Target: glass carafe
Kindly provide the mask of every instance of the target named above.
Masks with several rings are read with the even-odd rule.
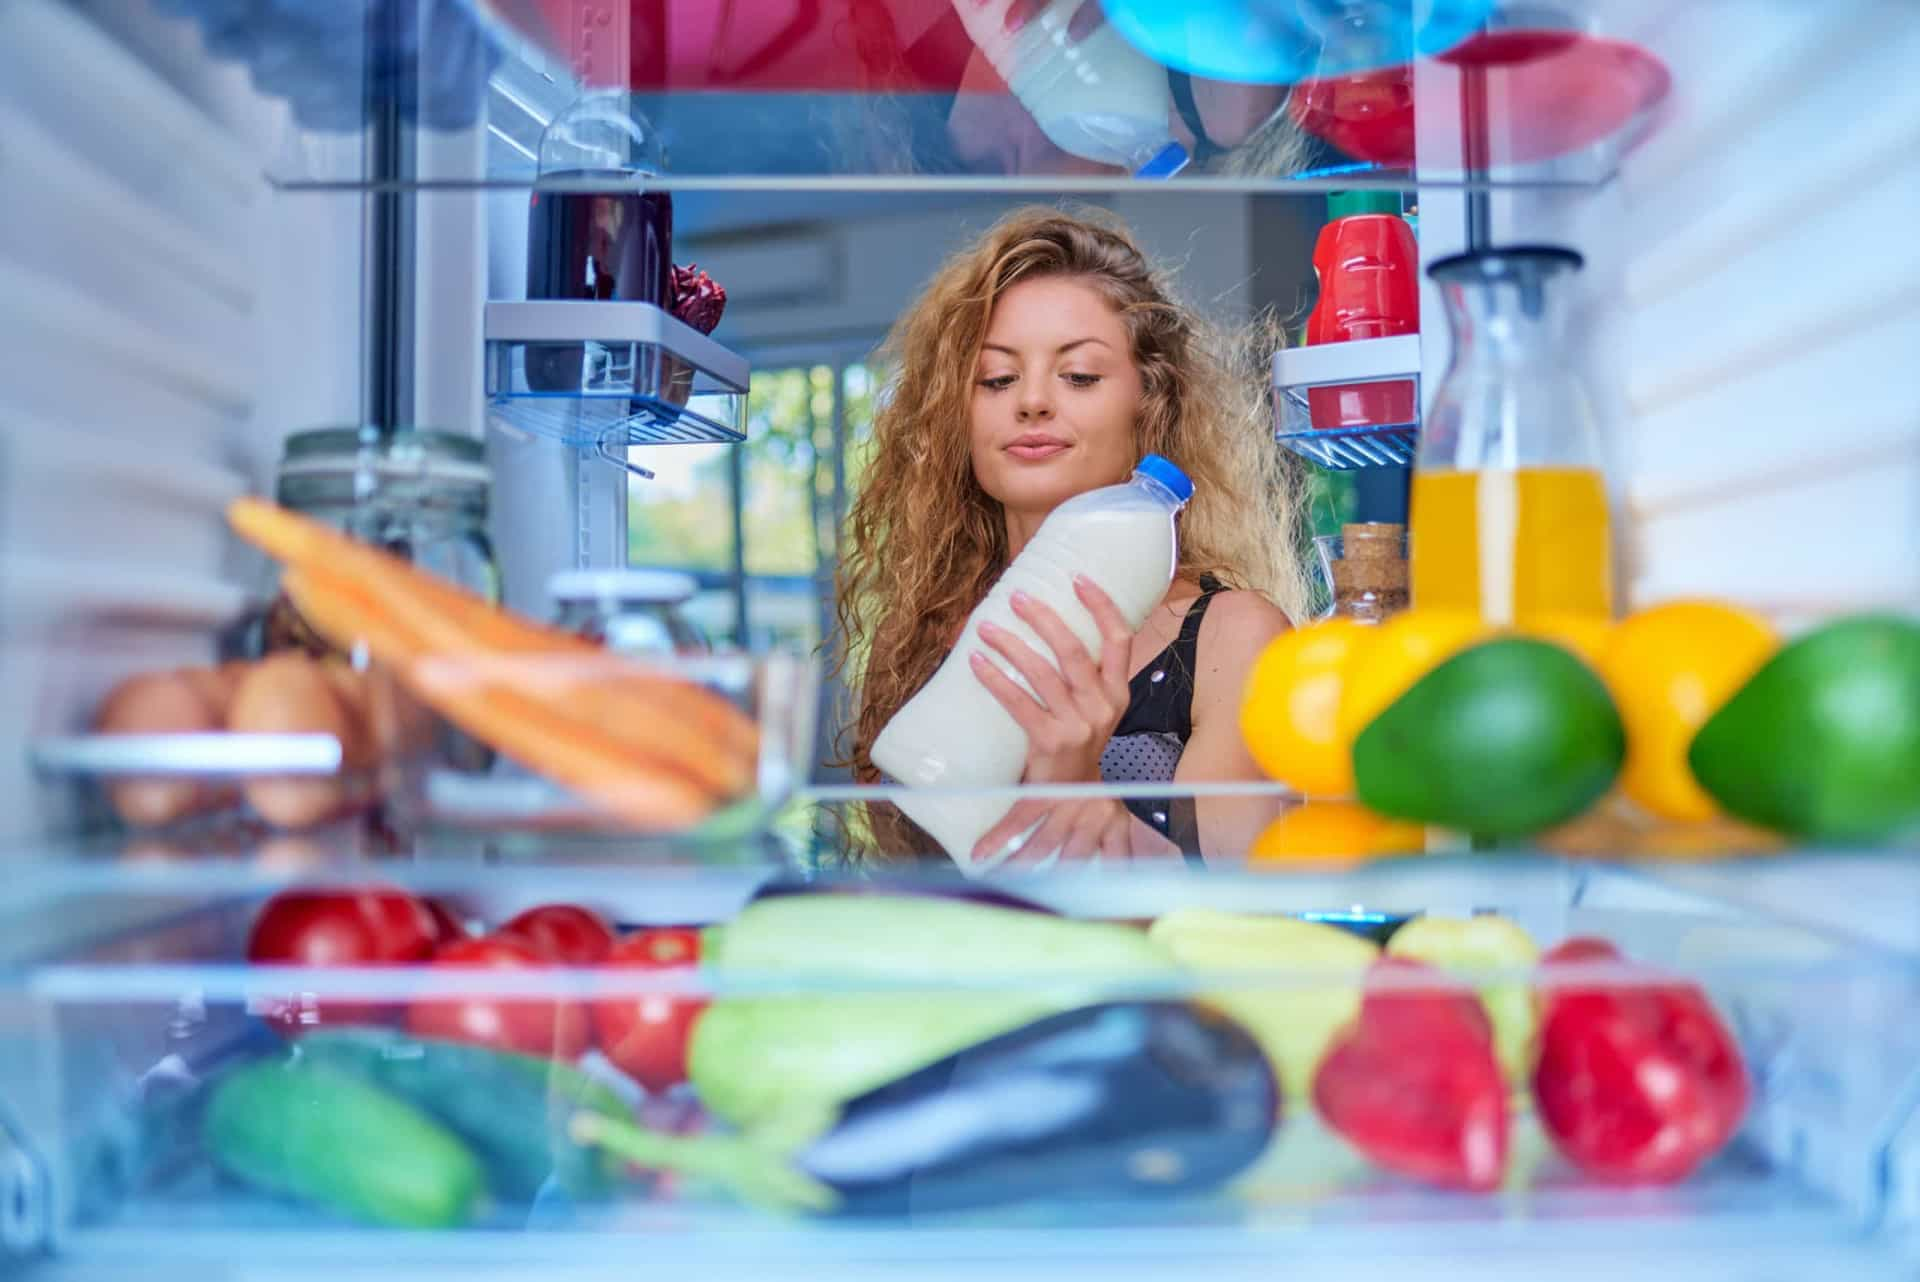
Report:
[[[1518,247],[1461,254],[1433,263],[1428,272],[1440,284],[1452,337],[1452,358],[1421,433],[1409,519],[1412,605],[1470,610],[1497,624],[1550,622],[1558,616],[1609,617],[1613,603],[1608,500],[1590,403],[1564,341],[1567,283],[1583,264],[1579,254],[1557,247]]]

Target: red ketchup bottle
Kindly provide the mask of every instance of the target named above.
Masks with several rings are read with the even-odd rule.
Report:
[[[1330,220],[1318,237],[1312,261],[1320,282],[1319,297],[1307,323],[1306,343],[1310,345],[1386,337],[1419,332],[1419,254],[1413,230],[1399,212],[1400,196],[1392,192],[1339,192],[1328,196]],[[1309,388],[1308,402],[1311,425],[1320,430],[1413,424],[1417,416],[1415,383],[1409,379]]]

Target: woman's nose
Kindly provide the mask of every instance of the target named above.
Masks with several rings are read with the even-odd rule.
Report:
[[[1020,391],[1017,412],[1021,420],[1050,418],[1052,414],[1051,390],[1046,379],[1026,378],[1019,383]]]

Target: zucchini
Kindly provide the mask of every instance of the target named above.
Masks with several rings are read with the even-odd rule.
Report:
[[[599,1151],[577,1145],[568,1136],[568,1122],[582,1109],[624,1121],[631,1112],[609,1087],[565,1063],[444,1040],[415,1038],[394,1030],[373,1028],[319,1029],[300,1038],[296,1054],[306,1061],[346,1072],[403,1098],[463,1138],[484,1164],[492,1193],[505,1202],[530,1202],[550,1179],[575,1199],[605,1195],[618,1163]]]
[[[406,1101],[335,1068],[317,1064],[268,1061],[240,1066],[217,1083],[202,1122],[203,1145],[217,1167],[264,1191],[305,1201],[374,1223],[417,1229],[450,1228],[470,1223],[481,1205],[486,1182],[479,1161],[455,1135]]]
[[[704,932],[702,963],[720,968],[837,980],[868,975],[899,981],[947,982],[958,976],[1081,978],[1123,984],[1128,978],[1163,975],[1174,969],[1171,960],[1140,930],[1129,925],[1068,919],[1040,912],[940,897],[893,894],[819,894],[763,898],[746,906],[724,926]]]

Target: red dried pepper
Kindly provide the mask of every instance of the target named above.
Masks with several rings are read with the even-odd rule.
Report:
[[[673,267],[674,300],[671,310],[674,316],[704,334],[710,334],[718,324],[723,314],[727,298],[724,288],[694,264]]]

